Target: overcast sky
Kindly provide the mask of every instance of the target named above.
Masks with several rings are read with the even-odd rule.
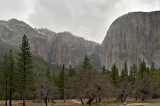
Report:
[[[0,20],[8,20],[12,18],[16,18],[20,20],[22,20],[29,24],[33,27],[40,28],[47,28],[55,32],[68,31],[69,31],[75,35],[83,37],[88,40],[92,40],[101,43],[104,38],[109,27],[114,20],[120,16],[129,12],[140,11],[144,11],[146,12],[151,11],[160,10],[160,0],[0,0]]]

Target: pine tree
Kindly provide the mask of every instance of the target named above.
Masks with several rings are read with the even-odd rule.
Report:
[[[140,62],[140,65],[138,74],[142,79],[144,76],[146,72],[147,74],[147,69],[146,71],[147,67],[146,69],[146,64],[144,60],[143,60],[141,64]]]
[[[28,40],[26,35],[24,35],[22,41],[22,45],[20,47],[21,52],[19,53],[18,54],[19,57],[17,58],[18,62],[18,65],[21,71],[22,83],[23,91],[22,89],[23,93],[23,106],[25,106],[26,92],[26,90],[28,86],[27,82],[28,83],[29,80],[31,83],[31,80],[33,76],[32,74],[33,74],[31,70],[33,67],[33,60],[32,55],[30,51],[30,48]]]
[[[133,64],[133,67],[131,64],[130,69],[130,73],[129,78],[130,76],[130,81],[131,81],[135,82],[137,74],[137,68],[136,64]]]
[[[118,80],[118,70],[115,64],[112,66],[111,73],[111,77],[113,82],[115,86],[117,86]]]
[[[107,68],[106,71],[107,75],[111,74],[110,73],[110,72]]]
[[[3,79],[5,83],[5,97],[6,101],[5,102],[5,106],[7,106],[8,95],[9,93],[9,106],[13,105],[12,104],[11,100],[12,102],[12,94],[13,88],[14,78],[13,80],[14,74],[14,60],[12,50],[10,50],[10,52],[5,54],[3,58],[4,59],[3,62],[3,67],[1,68],[5,71],[3,73],[4,79]]]
[[[121,72],[121,80],[125,79],[123,78],[126,77],[128,76],[128,71],[127,64],[125,61],[124,67]]]
[[[151,72],[152,74],[155,70],[154,63],[153,61],[150,68]]]
[[[75,75],[76,73],[75,69],[73,69],[71,65],[69,67],[68,76],[71,77]]]
[[[82,68],[86,70],[86,69],[90,69],[91,67],[90,63],[88,62],[90,61],[88,57],[85,55],[85,57],[83,61]]]
[[[106,70],[105,66],[103,66],[102,69],[102,74],[105,75],[107,73]]]
[[[48,67],[46,72],[46,76],[49,80],[50,82],[52,78],[51,77],[51,73],[49,67]]]
[[[57,78],[57,74],[56,76],[54,69],[52,73],[52,78],[53,82],[57,83],[56,82]]]
[[[65,100],[64,97],[65,99],[65,93],[64,95],[65,91],[65,86],[67,79],[67,77],[65,73],[64,64],[62,68],[62,69],[58,74],[56,81],[55,81],[57,86],[60,88],[60,98],[63,99],[64,99],[64,102]]]
[[[62,79],[63,85],[62,84],[63,88],[63,99],[65,103],[65,74],[64,70],[64,66],[63,64],[62,75],[63,75]]]
[[[5,80],[5,100],[6,98],[5,102],[5,106],[7,106],[8,94],[8,53],[6,53],[3,58],[4,59],[3,62],[4,63],[3,70],[5,71],[3,75],[6,77],[4,78]]]
[[[14,82],[14,59],[13,55],[12,50],[10,50],[8,60],[9,60],[8,65],[9,63],[8,67],[9,65],[9,105],[12,106],[12,96],[13,88],[14,84],[13,86]]]

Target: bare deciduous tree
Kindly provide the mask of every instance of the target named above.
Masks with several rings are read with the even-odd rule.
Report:
[[[127,81],[129,80],[124,80],[126,81],[122,82],[121,86],[118,91],[118,96],[115,102],[120,102],[118,101],[122,102],[125,102],[126,98],[133,93],[134,87],[135,89],[135,84],[132,82]]]
[[[36,98],[39,99],[44,99],[46,106],[47,106],[48,99],[49,100],[53,100],[57,98],[58,98],[59,92],[57,87],[55,87],[54,83],[51,83],[47,78],[43,77],[42,78],[38,78],[37,80],[36,89],[35,93],[36,91]]]
[[[140,98],[143,102],[147,97],[148,96],[150,95],[152,91],[152,87],[151,86],[152,80],[151,76],[147,75],[144,76],[144,77],[138,80],[137,81],[135,85],[135,94],[136,98]]]
[[[89,100],[88,99],[87,104],[91,105],[92,101],[96,98],[99,98],[99,102],[100,102],[102,98],[106,97],[111,95],[112,87],[111,83],[101,75],[97,73],[97,74],[92,75],[91,79],[90,77],[90,82],[86,90],[86,96]]]
[[[88,98],[87,104],[91,105],[92,101],[97,97],[98,99],[99,97],[101,102],[101,98],[105,97],[110,94],[110,91],[112,87],[110,82],[106,79],[99,73],[94,70],[81,70],[74,78],[73,76],[70,82],[69,80],[69,87],[71,91],[70,91],[72,95],[73,98],[77,98],[80,99],[82,104],[84,104],[82,99],[84,98]]]

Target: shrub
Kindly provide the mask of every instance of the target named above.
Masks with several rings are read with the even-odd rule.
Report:
[[[20,99],[21,96],[19,92],[14,92],[13,97],[12,95],[13,99],[17,100]]]

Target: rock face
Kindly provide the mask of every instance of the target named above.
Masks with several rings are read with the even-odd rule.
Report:
[[[154,12],[139,12],[129,13],[122,16],[115,20],[110,27],[104,40],[101,45],[91,41],[88,41],[80,37],[75,36],[69,32],[65,32],[57,33],[51,31],[47,29],[39,29],[33,28],[24,22],[14,19],[7,21],[0,21],[0,38],[2,41],[12,45],[18,49],[23,35],[26,34],[29,40],[31,46],[31,50],[34,55],[38,56],[51,63],[56,64],[62,65],[64,62],[67,66],[71,65],[75,67],[79,65],[82,61],[85,55],[85,54],[89,56],[92,64],[97,68],[101,67],[104,64],[106,68],[110,69],[114,63],[115,63],[120,70],[123,66],[126,60],[128,66],[134,63],[138,65],[143,58],[149,67],[153,61],[156,67],[160,67],[160,14],[159,10]]]
[[[50,63],[62,65],[63,63],[68,66],[69,65],[75,66],[79,65],[82,61],[85,55],[91,56],[90,55],[95,51],[95,47],[100,44],[90,41],[88,41],[80,37],[75,36],[69,32],[65,32],[57,33],[51,31],[47,29],[39,29],[33,28],[27,24],[25,22],[14,19],[12,19],[8,21],[0,21],[0,39],[5,42],[10,44],[17,48],[19,48],[19,46],[21,43],[22,38],[25,33],[28,38],[30,43],[31,48],[31,52],[35,55],[40,57],[47,61],[52,62]]]
[[[94,67],[94,68],[99,69],[101,69],[101,46],[99,45],[97,45],[94,50],[92,54],[89,56],[90,62]]]
[[[64,64],[62,63],[66,64],[67,63],[69,65],[75,66],[79,65],[82,61],[85,55],[85,54],[89,56],[90,55],[92,54],[94,50],[96,45],[98,45],[95,42],[87,41],[80,37],[76,37],[71,34],[72,33],[66,32],[62,32],[64,33],[57,33],[57,35],[55,41],[53,41],[53,44],[50,54],[52,54],[49,60],[50,62],[58,64]]]
[[[151,66],[150,65],[152,61],[154,62],[155,66],[160,67],[160,14],[159,10],[154,12],[149,12],[151,13],[145,12],[141,12],[129,13],[120,17],[113,22],[109,29],[103,42],[102,43],[102,65],[106,65],[105,66],[110,69],[113,64],[115,63],[120,70],[123,66],[125,61],[130,65],[134,63],[139,64],[141,60],[145,60],[147,65]]]

